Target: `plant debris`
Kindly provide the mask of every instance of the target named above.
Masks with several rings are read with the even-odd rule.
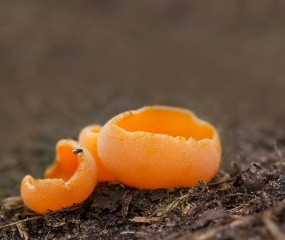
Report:
[[[275,145],[270,151],[276,152],[274,159],[268,158],[268,162],[252,162],[243,170],[237,167],[232,171],[221,170],[210,184],[201,181],[198,186],[190,188],[176,188],[168,190],[162,189],[152,191],[135,189],[118,184],[113,184],[102,183],[98,185],[91,196],[84,202],[56,212],[49,212],[43,215],[37,215],[25,207],[20,197],[9,197],[1,201],[0,239],[92,239],[96,238],[107,239],[183,239],[187,238],[196,239],[233,239],[238,235],[247,238],[258,236],[258,239],[284,239],[285,205],[285,178],[283,150],[285,146],[281,145],[282,151]],[[230,166],[239,166],[236,162]]]

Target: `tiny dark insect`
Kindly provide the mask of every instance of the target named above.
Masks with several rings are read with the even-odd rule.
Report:
[[[78,154],[83,152],[83,149],[79,148],[75,148],[77,149],[73,149],[72,151],[74,154]]]

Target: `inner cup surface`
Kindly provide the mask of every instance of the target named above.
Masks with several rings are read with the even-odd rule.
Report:
[[[93,127],[92,129],[91,127],[91,132],[94,133],[100,133],[100,130],[102,130],[98,127]]]
[[[72,152],[73,148],[72,146],[64,145],[58,147],[57,152],[57,161],[55,166],[46,175],[47,178],[56,178],[61,179],[67,182],[74,174],[78,167],[78,162],[77,155]]]
[[[135,132],[139,131],[152,133],[157,134],[166,134],[175,137],[179,136],[188,139],[192,137],[197,140],[208,139],[212,139],[214,134],[212,127],[205,124],[199,124],[191,115],[187,113],[170,110],[149,109],[139,113],[131,114],[127,116],[117,123],[119,127],[127,131],[131,132]]]

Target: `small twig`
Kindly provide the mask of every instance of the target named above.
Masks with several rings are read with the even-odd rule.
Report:
[[[232,178],[226,179],[211,183],[208,183],[207,186],[211,186],[216,185],[223,183],[232,181],[236,179],[236,177],[234,177]]]
[[[187,202],[186,201],[187,206],[182,210],[182,214],[183,216],[190,215],[193,211],[194,213],[194,211],[196,208],[197,207],[195,203],[191,203],[191,204]]]
[[[125,235],[123,234],[136,234],[138,232],[132,231],[124,231],[119,234]]]
[[[94,213],[90,213],[91,216],[93,216],[101,222],[102,222],[102,218],[101,218],[95,214]]]
[[[47,240],[49,236],[50,232],[49,230],[46,236],[45,235],[45,240]]]
[[[132,234],[136,234],[145,235],[146,233],[145,232],[141,232],[137,231],[138,232],[132,231],[124,231],[120,233],[121,235]]]
[[[126,217],[128,213],[129,207],[130,204],[132,199],[132,194],[131,196],[130,191],[126,191],[123,196],[122,199],[122,210],[121,210],[123,218],[124,217]]]
[[[20,234],[21,238],[25,240],[28,240],[29,238],[29,237],[26,227],[22,224],[24,223],[17,223],[16,225]]]
[[[15,225],[19,224],[20,223],[26,222],[34,220],[41,218],[43,218],[43,216],[37,216],[33,217],[22,220],[12,223],[2,226],[0,226],[0,230],[1,229]]]
[[[232,193],[225,196],[229,197],[233,197],[242,196],[246,196],[255,197],[255,195],[246,193]]]
[[[184,195],[183,195],[179,197],[174,200],[169,204],[168,205],[158,209],[150,216],[155,216],[155,214],[158,218],[159,217],[166,214],[167,213],[171,211],[180,205],[186,202],[190,195],[189,193]]]
[[[274,148],[277,160],[278,161],[279,161],[284,158],[282,151],[278,148],[276,139],[274,142]]]
[[[221,233],[223,231],[227,229],[233,229],[237,228],[248,227],[252,222],[256,220],[256,218],[254,217],[241,217],[226,225],[210,230],[205,233],[194,235],[196,240],[202,240],[211,239],[215,237],[217,233]],[[187,239],[187,236],[186,237]]]
[[[131,219],[129,219],[129,221],[139,223],[146,223],[155,222],[160,220],[160,217],[135,217]]]
[[[263,217],[262,219],[265,225],[272,236],[277,240],[281,240],[285,239],[285,234],[281,232],[279,228],[270,218],[270,213],[268,212],[266,212]]]

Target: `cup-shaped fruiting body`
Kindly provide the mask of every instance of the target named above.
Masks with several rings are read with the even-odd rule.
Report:
[[[102,128],[98,140],[98,153],[103,163],[110,172],[121,182],[129,186],[145,189],[150,189],[180,187],[187,187],[197,185],[199,180],[209,182],[215,175],[219,168],[221,157],[221,146],[219,136],[215,128],[210,124],[198,118],[189,110],[178,108],[162,106],[148,106],[135,111],[129,111],[118,115],[111,119]]]
[[[56,146],[56,159],[53,165],[45,173],[47,179],[35,179],[28,175],[22,180],[21,189],[21,194],[25,205],[34,211],[39,213],[43,213],[49,210],[55,211],[67,207],[71,206],[76,203],[79,203],[87,199],[94,189],[97,183],[97,169],[96,164],[92,156],[87,149],[77,142],[73,140],[68,139],[66,140],[60,140]]]
[[[97,178],[98,182],[115,182],[116,180],[114,176],[108,171],[102,163],[101,160],[98,155],[97,146],[98,137],[102,126],[98,125],[90,125],[85,127],[81,130],[81,131],[78,138],[79,143],[83,145],[92,155],[97,165]]]

